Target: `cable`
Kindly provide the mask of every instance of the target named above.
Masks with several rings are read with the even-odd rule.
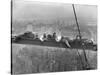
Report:
[[[72,4],[73,10],[74,11],[75,19],[76,20],[76,24],[78,28],[79,38],[80,38],[80,40],[82,40],[81,33],[80,32],[79,24],[78,23],[77,17],[75,12],[75,7],[74,7],[74,4]],[[87,69],[87,66],[91,67],[89,66],[88,59],[87,59],[86,53],[84,48],[82,44],[83,52],[85,58],[85,61],[86,61],[86,66],[85,69]],[[80,57],[79,51],[78,53]],[[81,42],[82,43],[82,41]],[[78,50],[77,51],[78,51]],[[84,65],[83,66],[84,66]]]
[[[75,8],[73,3],[72,5],[75,17],[77,28],[78,26],[78,32],[81,40],[81,35],[79,26],[77,18],[75,11]]]
[[[81,62],[82,66],[83,69],[84,67],[84,62],[83,64],[81,56],[78,50],[77,48],[77,52]]]

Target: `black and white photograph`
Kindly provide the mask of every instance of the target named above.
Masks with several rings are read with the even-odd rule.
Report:
[[[91,70],[97,70],[97,53],[98,49],[97,45],[97,7],[99,6],[95,5],[79,4],[78,4],[50,2],[44,2],[24,0],[11,0],[11,73],[12,75],[27,74],[43,73],[62,72]]]

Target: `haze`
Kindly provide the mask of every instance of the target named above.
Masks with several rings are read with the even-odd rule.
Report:
[[[75,30],[75,26],[76,26],[74,13],[72,8],[72,4],[56,3],[37,2],[25,0],[26,1],[22,0],[13,0],[13,9],[12,14],[13,18],[12,23],[13,21],[12,28],[15,32],[16,33],[25,32],[23,31],[27,30],[27,27],[28,25],[32,25],[32,29],[30,30],[39,32],[40,28],[46,31],[49,30],[47,31],[52,31],[52,32],[60,28],[62,31],[62,35],[66,35],[67,36],[71,35],[75,36],[77,34],[73,32],[77,31]],[[83,35],[87,37],[88,34],[88,38],[93,38],[96,42],[97,40],[97,6],[87,5],[75,5],[75,8],[78,20],[80,27],[82,33],[86,33]],[[58,24],[59,22],[59,26]]]

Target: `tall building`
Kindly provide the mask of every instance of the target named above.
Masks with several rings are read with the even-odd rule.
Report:
[[[27,31],[33,32],[33,28],[32,24],[28,24],[30,25],[27,25],[26,30]]]

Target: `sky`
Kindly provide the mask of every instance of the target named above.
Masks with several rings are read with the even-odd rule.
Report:
[[[13,0],[13,9],[12,13],[13,17],[13,25],[12,27],[18,30],[19,29],[24,30],[23,28],[28,27],[26,26],[32,24],[33,28],[33,30],[39,30],[39,28],[43,29],[44,31],[44,26],[46,27],[45,30],[50,30],[48,29],[49,27],[51,31],[52,29],[52,27],[54,31],[56,26],[56,29],[58,25],[57,24],[59,20],[61,23],[59,27],[58,28],[62,26],[63,26],[63,30],[65,26],[74,25],[75,23],[75,18],[72,6],[72,4],[60,3],[56,3],[40,2],[33,1],[23,0]],[[97,26],[97,6],[91,5],[77,5],[79,4],[73,6],[75,6],[76,13],[78,20],[79,25],[83,28],[84,26],[87,27],[92,26],[92,30],[94,26],[95,29],[92,32],[87,29],[87,33],[91,35],[89,36],[93,36],[93,34],[97,32],[95,30]],[[65,28],[64,32],[67,29]],[[85,29],[84,27],[83,31]],[[97,36],[96,34],[95,36]],[[22,23],[24,24],[21,24]]]
[[[63,18],[68,19],[70,18],[74,20],[74,16],[72,6],[72,4],[56,3],[39,2],[37,2],[25,0],[13,0],[13,16],[14,14],[13,18],[16,20],[24,20],[31,19],[29,20],[34,19],[47,19],[51,20],[49,19]],[[91,22],[95,25],[96,25],[97,17],[97,6],[87,5],[75,5],[75,7],[78,19],[80,20],[80,18],[81,18],[88,21],[90,24]]]

